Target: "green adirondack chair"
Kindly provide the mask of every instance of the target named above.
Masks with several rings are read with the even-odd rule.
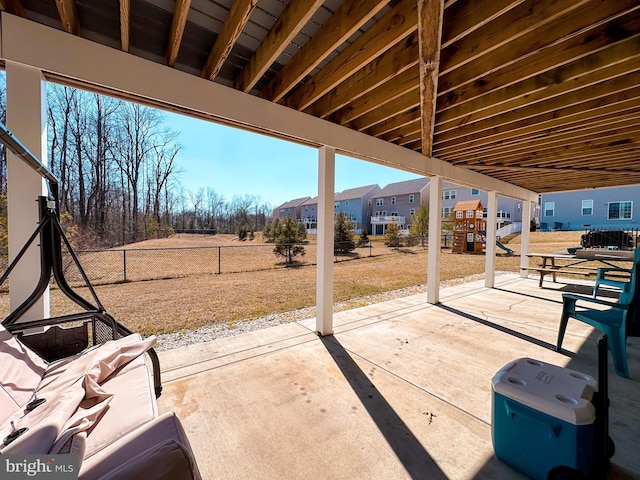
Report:
[[[626,349],[626,337],[631,336],[640,336],[640,281],[638,281],[638,266],[640,262],[640,248],[636,248],[634,252],[634,261],[628,285],[621,292],[618,303],[575,294],[563,294],[563,308],[560,323],[556,350],[560,352],[568,321],[571,318],[584,322],[605,333],[609,340],[608,344],[613,360],[615,371],[619,376],[628,378],[629,374]],[[593,308],[597,306],[610,308]]]

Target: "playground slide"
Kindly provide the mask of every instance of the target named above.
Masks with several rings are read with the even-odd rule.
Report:
[[[498,241],[496,239],[496,246],[500,248],[505,251],[508,255],[511,255],[515,252],[513,250],[507,247]],[[485,237],[486,240],[486,231],[482,230],[479,230],[479,233]]]

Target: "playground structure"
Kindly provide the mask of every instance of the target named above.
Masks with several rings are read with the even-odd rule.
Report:
[[[484,209],[480,200],[459,201],[454,208],[454,235],[453,240],[452,253],[483,253],[486,240],[486,221],[484,218]],[[515,252],[496,240],[496,245],[510,255]]]
[[[459,201],[454,208],[454,236],[452,249],[452,253],[483,253],[484,237],[481,232],[486,230],[486,222],[484,219],[482,202],[479,200]]]

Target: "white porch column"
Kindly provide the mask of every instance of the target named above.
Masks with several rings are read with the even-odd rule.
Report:
[[[497,199],[498,195],[496,191],[489,191],[488,194],[487,217],[486,222],[486,230],[485,263],[485,286],[489,288],[493,288],[495,284],[495,258],[496,254],[497,216]]]
[[[441,251],[441,242],[442,222],[441,218],[442,192],[442,177],[435,176],[430,178],[429,187],[429,221],[428,254],[427,302],[433,304],[439,303],[440,275]]]
[[[333,272],[334,250],[334,202],[335,180],[335,151],[333,147],[324,146],[319,149],[318,190],[317,276],[316,287],[316,330],[321,336],[333,334]]]
[[[6,61],[6,70],[7,128],[46,166],[47,139],[46,120],[46,85],[42,72],[38,69]],[[7,150],[7,192],[8,207],[9,257],[10,261],[17,255],[38,224],[38,214],[37,197],[47,193],[44,181],[41,176]],[[37,239],[10,275],[10,310],[17,308],[32,292],[39,278],[40,266],[39,242]],[[23,319],[45,318],[49,316],[49,289],[42,297],[27,313]]]
[[[528,271],[524,269],[528,268],[528,259],[527,255],[529,252],[530,232],[531,218],[531,212],[532,202],[528,201],[523,201],[522,206],[522,220],[521,241],[520,276],[524,278],[528,277]]]

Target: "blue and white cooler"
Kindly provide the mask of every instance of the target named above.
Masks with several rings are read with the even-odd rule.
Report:
[[[521,358],[506,365],[492,378],[492,439],[496,456],[518,470],[535,479],[547,480],[552,472],[564,469],[581,472],[589,478],[595,475],[598,467],[597,441],[596,410],[594,403],[594,395],[597,389],[597,381],[589,375],[528,358]]]

